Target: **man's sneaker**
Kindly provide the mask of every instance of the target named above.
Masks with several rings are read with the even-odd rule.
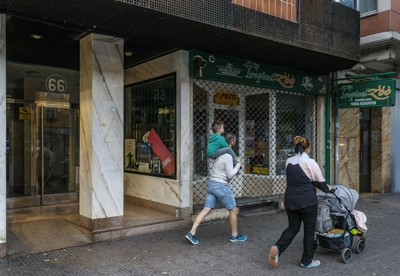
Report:
[[[274,267],[276,267],[278,263],[279,254],[279,250],[277,246],[272,246],[268,255],[268,260],[270,265]]]
[[[310,264],[306,266],[301,263],[301,266],[305,268],[314,268],[320,266],[320,261],[318,260],[314,260],[314,258]]]
[[[193,235],[189,232],[188,232],[185,237],[188,241],[194,245],[197,245],[199,242],[194,235]]]
[[[245,241],[247,240],[247,236],[242,235],[238,233],[236,237],[232,236],[230,237],[230,241],[232,242]]]

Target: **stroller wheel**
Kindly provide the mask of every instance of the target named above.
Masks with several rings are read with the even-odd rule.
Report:
[[[352,253],[350,249],[348,248],[344,248],[341,253],[342,258],[344,262],[345,264],[346,262],[346,264],[351,262],[352,258]]]
[[[365,247],[365,241],[364,239],[360,239],[357,243],[357,248],[356,246],[357,253],[361,254],[363,251]]]

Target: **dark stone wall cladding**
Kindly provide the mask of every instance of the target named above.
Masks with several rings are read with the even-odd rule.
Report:
[[[301,0],[300,25],[300,38],[299,45],[300,47],[325,53],[359,60],[360,56],[359,48],[360,44],[360,16],[358,11],[353,10],[335,2],[328,0]]]
[[[359,12],[348,8],[331,0],[299,0],[300,9],[297,23],[245,8],[241,6],[232,4],[230,0],[222,0],[218,1],[212,0],[118,0],[123,2],[127,2],[200,22],[259,37],[286,44],[345,58],[356,60],[360,58],[359,48],[360,42],[360,19]]]
[[[230,30],[264,39],[330,55],[352,60],[359,60],[360,30],[360,17],[358,12],[330,0],[298,0],[300,9],[298,23],[289,21],[233,4],[231,0],[95,0],[80,0],[58,1],[56,6],[51,1],[37,0],[24,1],[22,6],[21,1],[9,0],[2,0],[0,6],[0,12],[20,14],[28,14],[32,18],[40,18],[46,21],[59,22],[70,27],[83,28],[112,33],[116,30],[122,35],[132,36],[131,27],[137,24],[144,27],[146,22],[153,26],[153,30],[162,29],[162,13],[175,16],[175,23],[181,27],[182,34],[189,31],[192,24],[183,23],[188,19],[222,29]],[[157,34],[162,37],[169,34],[160,32]],[[140,30],[136,30],[136,35],[141,36]],[[128,8],[129,4],[136,7]],[[203,27],[204,31],[210,31]]]

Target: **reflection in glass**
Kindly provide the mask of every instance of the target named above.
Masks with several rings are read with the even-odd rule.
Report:
[[[6,171],[7,175],[7,185],[6,190],[8,198],[31,196],[31,182],[30,178],[31,172],[31,129],[30,112],[31,108],[30,104],[13,104],[7,103],[7,110],[6,119],[7,117],[6,130],[7,149],[6,153],[7,165]],[[27,113],[21,113],[25,115],[20,118],[20,109],[26,110]]]
[[[75,123],[77,119],[75,109],[39,107],[39,124],[37,129],[39,150],[37,156],[38,193],[42,194],[42,180],[44,183],[44,194],[66,193],[75,191],[75,164],[76,154],[75,150],[77,141],[77,131]]]
[[[176,79],[175,74],[155,79],[141,83],[132,85],[125,88],[125,101],[126,105],[125,112],[125,160],[124,169],[129,172],[142,173],[171,177],[176,177],[175,163],[176,153]]]

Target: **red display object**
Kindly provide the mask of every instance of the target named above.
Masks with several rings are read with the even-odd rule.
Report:
[[[147,138],[149,143],[151,143],[151,147],[154,155],[160,158],[161,166],[164,173],[168,175],[172,175],[175,174],[175,160],[174,158],[160,138],[154,129],[152,128]]]

